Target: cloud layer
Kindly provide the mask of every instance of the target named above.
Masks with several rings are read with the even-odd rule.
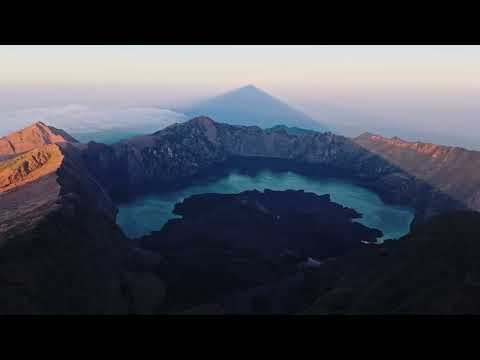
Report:
[[[99,136],[106,136],[106,134],[120,133],[141,134],[154,132],[174,123],[186,121],[185,115],[168,110],[152,107],[94,107],[82,105],[68,105],[55,107],[40,107],[0,112],[0,137],[38,121],[42,121],[48,125],[63,129],[75,136],[79,136],[83,140],[95,140]]]

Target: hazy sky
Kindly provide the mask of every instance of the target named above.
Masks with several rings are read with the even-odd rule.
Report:
[[[149,106],[156,105],[169,108],[179,107],[187,103],[251,83],[284,100],[315,118],[342,126],[365,129],[399,128],[469,137],[480,135],[480,46],[200,46],[0,46],[0,109],[9,110],[74,104],[112,106]]]

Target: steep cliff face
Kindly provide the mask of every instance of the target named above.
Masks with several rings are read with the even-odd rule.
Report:
[[[48,145],[29,151],[23,154],[2,162],[0,162],[0,192],[4,192],[24,184],[34,181],[39,178],[55,171],[60,167],[64,157],[57,145]]]
[[[477,176],[467,179],[464,174],[468,170],[460,170],[454,161],[443,165],[452,153],[447,151],[443,156],[438,155],[432,166],[446,167],[455,177],[445,177],[445,171],[430,171],[428,176],[424,176],[429,163],[427,157],[425,163],[415,159],[416,166],[411,166],[412,158],[403,147],[396,159],[385,153],[368,148],[359,138],[354,140],[332,134],[309,131],[293,134],[281,128],[266,130],[253,126],[236,126],[217,123],[207,117],[199,117],[182,124],[173,125],[152,135],[133,138],[110,147],[100,144],[90,143],[84,152],[84,156],[90,169],[109,192],[115,197],[152,187],[168,186],[208,170],[211,166],[225,163],[234,157],[257,159],[282,159],[293,164],[307,164],[312,168],[325,168],[333,175],[345,176],[360,182],[378,192],[385,200],[413,206],[417,211],[417,220],[426,219],[442,210],[468,207],[479,208]],[[468,162],[462,162],[461,167],[469,166]]]
[[[390,139],[367,133],[356,138],[355,142],[373,154],[381,157],[399,168],[406,173],[411,174],[438,191],[443,193],[473,209],[480,209],[480,174],[477,170],[480,165],[480,152],[468,150],[462,148],[417,142],[408,142],[395,137]]]
[[[173,125],[150,136],[139,136],[116,144],[110,147],[102,144],[90,143],[84,152],[84,156],[90,170],[103,185],[115,197],[120,197],[128,193],[141,191],[150,186],[170,185],[188,178],[213,165],[225,161],[227,154],[219,145],[212,141],[212,137],[200,120],[180,125]]]
[[[363,247],[341,258],[333,259],[306,273],[308,287],[314,301],[306,313],[325,314],[381,314],[402,313],[425,314],[480,314],[480,244],[478,240],[480,236],[480,214],[476,212],[454,212],[431,218],[429,222],[419,226],[404,238],[394,241],[387,241],[380,246]]]
[[[28,222],[33,223],[52,211],[64,205],[66,199],[75,199],[78,204],[95,211],[113,221],[117,212],[116,207],[108,195],[90,174],[83,164],[80,150],[67,142],[60,145],[53,144],[40,147],[4,161],[0,163],[0,201],[3,205],[0,211],[1,226],[0,239],[12,236],[17,233],[12,228],[25,229]]]
[[[0,314],[25,313],[109,313],[152,312],[163,301],[164,283],[150,271],[154,265],[144,262],[145,256],[134,255],[129,247],[128,240],[115,223],[116,207],[108,195],[89,172],[83,161],[80,150],[72,143],[64,142],[45,145],[0,162],[0,271]],[[151,286],[155,289],[153,297],[148,297],[146,293]]]
[[[57,171],[63,161],[63,155],[55,144],[48,146],[0,163],[0,204],[0,245],[7,237],[22,231],[28,231],[47,214],[59,208],[58,202],[61,188],[57,181],[58,177]]]
[[[84,153],[90,168],[107,188],[147,185],[153,183],[167,183],[194,175],[215,164],[223,163],[232,157],[265,158],[274,158],[307,163],[325,165],[361,177],[368,178],[395,171],[396,167],[381,158],[368,156],[368,152],[347,138],[328,133],[306,132],[298,135],[289,133],[282,128],[265,131],[256,126],[236,126],[217,123],[207,117],[199,117],[182,124],[176,124],[151,135],[134,138],[109,147],[101,144],[90,143]]]

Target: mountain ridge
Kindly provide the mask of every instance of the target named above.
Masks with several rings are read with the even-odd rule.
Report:
[[[42,122],[36,122],[31,125],[10,134],[4,137],[0,138],[0,159],[19,154],[29,151],[41,146],[46,145],[71,142],[69,143],[77,143],[78,141],[65,132],[65,131],[48,126]]]
[[[84,144],[80,146],[65,133],[42,123],[37,123],[6,137],[26,140],[21,149],[29,149],[43,143],[72,144],[82,149],[79,153],[96,179],[109,191],[114,187],[121,188],[142,186],[149,182],[170,182],[181,177],[187,178],[215,164],[223,163],[233,156],[260,158],[277,158],[314,165],[331,166],[355,173],[363,179],[373,179],[375,189],[396,201],[407,196],[399,194],[403,191],[425,192],[425,185],[418,187],[419,180],[442,192],[444,188],[456,200],[464,202],[466,206],[475,209],[480,208],[480,194],[476,187],[480,182],[480,176],[468,170],[467,165],[480,163],[478,152],[455,147],[416,142],[408,142],[395,137],[388,139],[376,134],[366,133],[352,139],[329,133],[320,133],[313,131],[289,131],[284,125],[264,130],[256,126],[240,126],[218,123],[208,117],[196,117],[184,123],[174,124],[151,135],[139,136],[125,140],[111,146],[95,143]],[[30,162],[36,170],[22,176],[24,169],[20,167],[3,173],[1,184],[5,187],[9,177],[27,178],[38,173],[38,160],[34,155]],[[47,132],[47,137],[37,137],[37,128]],[[127,183],[131,178],[138,178],[132,183]],[[27,161],[26,171],[31,172]],[[150,166],[157,166],[158,170],[153,170]],[[406,186],[412,190],[400,190]],[[26,132],[32,136],[21,136]],[[392,185],[398,183],[398,190]]]
[[[82,158],[81,149],[76,143],[56,139],[58,143],[42,145],[26,152],[22,152],[0,162],[0,181],[3,186],[0,193],[0,314],[34,314],[151,313],[162,301],[164,294],[164,284],[150,269],[159,263],[154,257],[133,251],[130,247],[129,241],[115,223],[117,208],[107,193],[88,170]],[[23,149],[38,143],[29,141]]]
[[[332,176],[344,176],[359,182],[377,192],[386,201],[412,206],[417,209],[416,220],[427,218],[446,208],[462,208],[466,205],[474,209],[480,209],[480,198],[477,190],[480,180],[476,175],[471,180],[454,175],[459,171],[430,171],[422,166],[422,162],[413,156],[403,156],[406,152],[389,145],[384,154],[377,153],[365,143],[330,133],[308,132],[290,134],[281,128],[264,130],[257,126],[243,126],[218,123],[207,117],[198,117],[184,123],[172,125],[154,134],[121,142],[110,147],[99,144],[89,144],[84,154],[91,170],[112,194],[126,194],[126,189],[145,189],[152,185],[163,187],[194,176],[215,166],[221,166],[236,157],[254,159],[278,159],[289,163],[291,167],[301,164],[314,172],[321,171]],[[460,151],[456,160],[448,163],[456,168],[470,166],[462,158],[464,152]],[[480,153],[472,153],[476,159],[480,159]],[[429,161],[425,162],[432,165],[441,160]]]
[[[476,170],[480,165],[480,152],[459,147],[420,142],[409,142],[396,137],[386,138],[379,135],[363,134],[353,140],[358,144],[373,154],[380,156],[400,168],[407,173],[413,174],[417,178],[428,183],[439,190],[447,192],[453,199],[463,202],[468,208],[480,210],[480,174]]]

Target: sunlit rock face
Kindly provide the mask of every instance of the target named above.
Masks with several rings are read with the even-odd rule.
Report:
[[[152,312],[161,303],[163,295],[161,280],[142,266],[142,257],[137,256],[133,262],[127,239],[115,223],[117,208],[108,195],[90,173],[84,163],[80,148],[66,133],[54,131],[38,124],[7,138],[19,154],[11,154],[8,159],[0,162],[0,314],[42,313],[109,313]],[[144,301],[145,293],[141,294],[150,285],[154,285],[158,290],[149,302]]]
[[[457,147],[446,146],[428,143],[414,142],[407,142],[397,137],[391,138],[386,138],[376,135],[365,133],[353,140],[365,149],[393,164],[404,172],[429,185],[435,192],[443,194],[471,209],[480,209],[480,174],[477,170],[480,165],[480,152]]]
[[[55,171],[59,168],[63,161],[64,156],[57,145],[45,145],[27,152],[15,157],[0,163],[0,192],[4,192],[26,183],[32,182],[39,178],[47,175]]]
[[[45,145],[70,142],[71,143],[76,143],[77,141],[72,137],[62,130],[50,127],[41,122],[37,122],[37,123],[15,132],[0,139],[0,160],[9,156],[20,154],[39,147]]]

